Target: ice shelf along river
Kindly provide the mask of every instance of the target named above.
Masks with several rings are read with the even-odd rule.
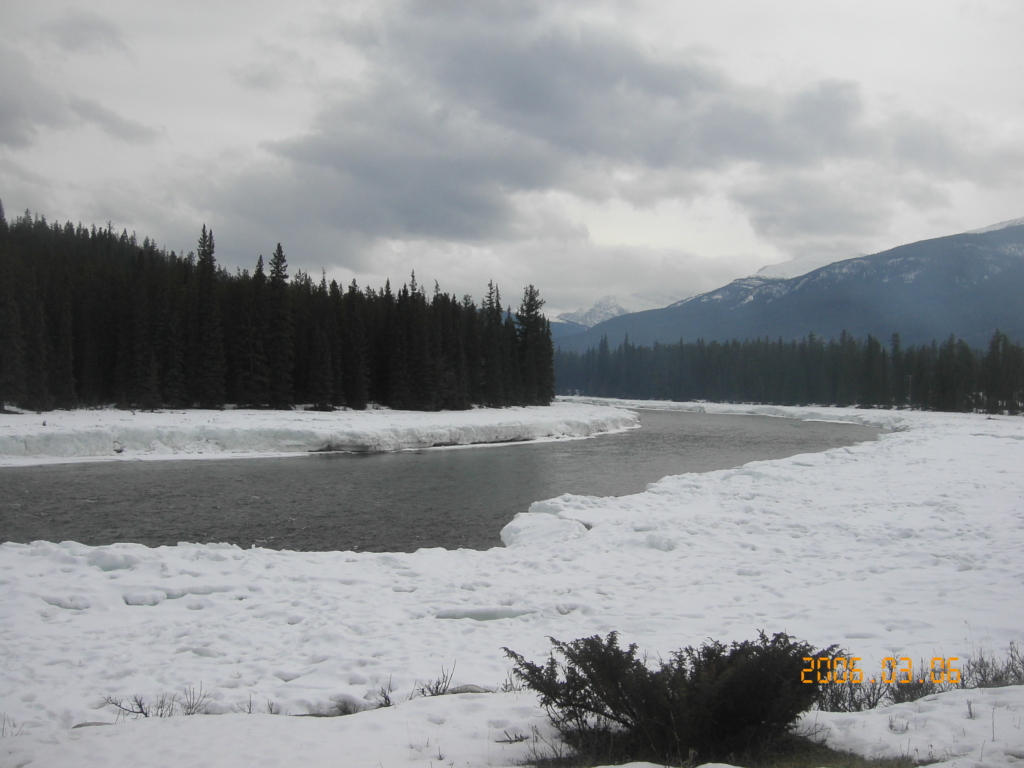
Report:
[[[580,440],[367,454],[317,454],[294,458],[263,458],[217,461],[110,462],[0,468],[0,515],[4,530],[0,539],[16,542],[73,540],[90,546],[130,541],[153,546],[190,542],[220,542],[302,551],[342,550],[408,552],[424,547],[485,549],[501,545],[501,527],[535,501],[570,493],[616,497],[643,491],[647,484],[670,475],[732,468],[748,462],[819,451],[873,439],[879,430],[863,426],[766,417],[644,410],[642,428]]]

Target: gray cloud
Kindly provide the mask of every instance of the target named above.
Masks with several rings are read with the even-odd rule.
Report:
[[[132,120],[124,118],[95,100],[72,97],[68,98],[38,82],[28,59],[22,54],[0,43],[0,71],[5,72],[0,82],[0,144],[20,148],[31,144],[40,128],[67,128],[86,123],[95,124],[112,137],[132,143],[147,143],[158,137],[157,131]]]
[[[298,51],[264,43],[254,46],[254,51],[250,59],[236,68],[233,73],[235,81],[244,88],[259,91],[277,91],[302,81],[306,70],[310,70],[310,65]]]
[[[22,54],[0,43],[0,71],[3,75],[0,79],[0,143],[13,147],[23,147],[30,144],[40,127],[62,127],[70,123],[70,117],[59,96],[36,80],[29,60]]]
[[[246,88],[255,90],[272,91],[282,88],[287,82],[287,77],[278,67],[264,63],[251,63],[235,71],[235,78],[238,83]]]
[[[515,195],[557,189],[598,200],[620,196],[640,205],[671,196],[687,197],[702,191],[701,175],[745,164],[755,169],[756,182],[736,187],[735,201],[750,212],[756,230],[778,241],[877,233],[888,221],[887,208],[901,188],[889,183],[885,203],[876,199],[880,177],[903,173],[985,181],[988,168],[1020,170],[1021,158],[1000,150],[978,149],[953,127],[905,114],[869,120],[857,84],[823,80],[796,92],[742,86],[694,55],[654,56],[626,33],[580,25],[571,28],[548,21],[538,5],[512,3],[408,2],[367,26],[337,23],[332,29],[339,45],[354,47],[365,57],[367,76],[358,89],[330,95],[308,133],[266,147],[279,162],[247,170],[220,187],[212,203],[239,216],[265,217],[271,199],[290,199],[293,227],[319,228],[364,238],[439,238],[459,241],[512,240],[530,235],[515,205]],[[857,163],[858,173],[838,190],[822,169]],[[915,185],[916,202],[941,197],[924,183]],[[632,181],[616,182],[613,171],[630,168]]]
[[[734,198],[748,210],[752,225],[759,234],[774,242],[784,242],[799,238],[837,237],[880,234],[888,224],[891,213],[891,200],[879,189],[875,195],[865,195],[863,185],[840,182],[830,178],[797,173],[769,177],[734,193]]]
[[[77,53],[94,53],[109,50],[124,52],[129,51],[119,28],[111,22],[94,12],[76,9],[70,11],[61,18],[42,27],[43,34],[51,41],[66,51]]]
[[[148,143],[152,141],[158,136],[159,132],[140,123],[123,117],[92,99],[83,99],[75,97],[68,100],[69,109],[82,120],[95,124],[111,136],[130,143]]]

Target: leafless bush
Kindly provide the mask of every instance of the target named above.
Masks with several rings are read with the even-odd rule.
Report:
[[[906,733],[909,729],[909,722],[904,721],[901,724],[895,716],[890,716],[888,719],[888,729],[894,733]]]
[[[345,716],[363,712],[367,708],[366,705],[361,705],[347,699],[343,699],[335,703],[333,710],[333,716]]]
[[[1016,642],[1011,641],[1004,658],[1000,659],[982,649],[977,650],[962,665],[958,673],[952,667],[943,674],[942,682],[935,682],[935,677],[939,671],[921,661],[919,669],[924,673],[917,677],[910,675],[908,680],[901,680],[900,676],[905,670],[896,666],[895,659],[887,660],[880,681],[835,683],[824,686],[818,708],[829,712],[857,712],[884,706],[914,701],[927,696],[955,689],[968,689],[1024,685],[1024,653]]]
[[[502,693],[506,693],[521,692],[526,690],[526,684],[522,681],[515,677],[511,671],[509,671],[504,682],[499,686],[498,691]]]
[[[1024,684],[1024,655],[1017,643],[1011,641],[1004,660],[1000,660],[993,656],[987,655],[984,649],[980,649],[965,662],[962,672],[962,688],[985,688]]]
[[[393,691],[392,677],[390,677],[387,686],[381,686],[376,697],[376,708],[382,708],[391,707],[393,703],[391,695]]]
[[[141,695],[137,694],[128,699],[107,695],[103,702],[117,711],[117,719],[160,718],[166,718],[181,715],[207,714],[210,697],[209,692],[204,691],[202,685],[197,689],[190,685],[186,687],[181,697],[177,694],[162,694],[154,701],[148,701]]]
[[[449,672],[442,667],[441,675],[433,681],[419,685],[416,689],[416,695],[425,697],[445,695],[449,690],[456,665],[454,663],[452,668]]]
[[[133,719],[154,717],[159,718],[165,718],[173,716],[178,713],[178,705],[177,694],[163,694],[154,702],[147,702],[141,695],[137,694],[128,699],[124,699],[111,696],[104,697],[104,703],[115,708],[118,713],[117,719],[129,718]]]
[[[180,714],[188,716],[199,714],[207,714],[210,700],[210,696],[209,692],[205,692],[201,683],[198,691],[190,685],[186,687],[182,698],[179,704]]]
[[[919,665],[923,676],[916,679],[911,675],[909,680],[902,681],[898,679],[898,673],[893,662],[889,661],[886,675],[896,681],[887,684],[889,702],[895,704],[916,701],[927,696],[945,692],[956,688],[958,684],[951,682],[935,682],[933,676],[935,672],[933,668],[926,666],[922,658]]]
[[[858,712],[873,709],[888,700],[889,693],[887,685],[875,680],[858,683],[849,682],[843,683],[835,683],[823,686],[817,708],[823,711],[832,712]]]

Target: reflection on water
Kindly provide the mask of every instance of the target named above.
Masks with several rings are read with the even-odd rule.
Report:
[[[318,454],[297,458],[206,461],[115,462],[0,469],[0,539],[9,541],[70,540],[96,545],[128,540],[153,546],[180,542],[222,542],[297,550],[413,551],[421,547],[484,549],[499,545],[501,527],[533,502],[567,492],[600,496],[630,494],[667,475],[730,468],[750,461],[824,450],[873,438],[878,430],[856,426],[772,418],[642,410],[642,428],[586,440],[366,455]]]

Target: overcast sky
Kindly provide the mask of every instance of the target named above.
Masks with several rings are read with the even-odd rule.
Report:
[[[479,298],[491,278],[514,305],[527,283],[538,286],[551,314],[588,306],[603,295],[653,292],[680,297],[713,288],[772,263],[810,254],[842,258],[1024,216],[1024,5],[1017,0],[855,0],[588,2],[469,0],[170,2],[0,2],[0,195],[9,219],[28,208],[60,222],[110,223],[175,250],[192,250],[204,222],[215,231],[219,263],[250,268],[281,241],[292,267],[361,285],[405,282],[413,269],[421,283]]]

